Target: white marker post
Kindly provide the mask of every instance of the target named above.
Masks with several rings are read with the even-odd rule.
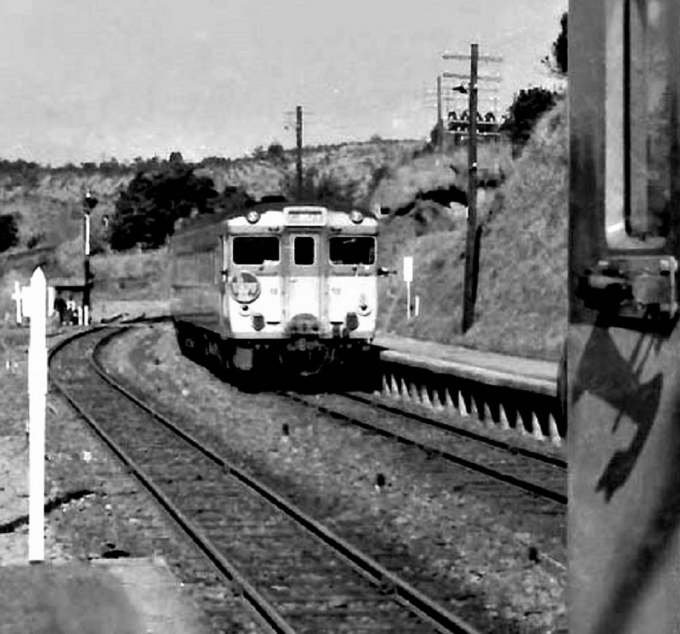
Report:
[[[48,285],[47,290],[47,313],[48,321],[56,312],[54,308],[55,292],[54,287]]]
[[[21,325],[23,317],[22,312],[22,291],[20,283],[17,281],[15,281],[15,290],[11,297],[11,299],[15,301],[16,307],[16,321],[17,325]]]
[[[404,280],[406,284],[407,290],[407,320],[411,320],[411,284],[413,280],[413,257],[409,256],[404,257],[403,270],[403,274]]]
[[[30,298],[27,311],[30,318],[30,338],[28,358],[29,428],[29,509],[28,558],[31,563],[44,562],[44,508],[45,486],[45,417],[48,373],[46,335],[47,305],[46,281],[42,268],[37,268],[31,277]]]

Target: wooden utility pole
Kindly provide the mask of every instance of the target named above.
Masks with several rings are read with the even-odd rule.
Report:
[[[444,147],[444,129],[442,109],[442,78],[440,74],[437,78],[437,147],[439,154],[443,153]]]
[[[461,54],[443,54],[445,60],[470,61],[470,74],[455,72],[444,72],[442,76],[447,79],[463,80],[469,79],[468,86],[462,84],[453,88],[454,91],[468,95],[468,129],[467,133],[468,153],[468,215],[463,305],[462,330],[464,334],[474,323],[474,309],[476,300],[479,264],[480,232],[477,226],[477,151],[478,131],[477,127],[479,82],[497,84],[501,81],[500,75],[478,75],[478,62],[491,63],[502,63],[502,57],[484,55],[480,57],[477,44],[471,44],[471,51],[469,55]],[[493,88],[494,94],[498,90]]]
[[[477,243],[476,239],[477,225],[477,87],[478,61],[478,45],[472,43],[470,61],[470,82],[468,90],[469,103],[468,112],[469,119],[468,126],[468,203],[464,293],[464,298],[462,322],[462,332],[465,333],[472,325],[474,321],[474,311],[478,270]]]
[[[303,189],[303,181],[302,158],[303,136],[302,105],[298,105],[296,108],[296,135],[297,147],[296,164],[297,186],[297,192],[298,200],[302,199]]]

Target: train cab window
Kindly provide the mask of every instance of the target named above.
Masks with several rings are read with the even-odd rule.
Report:
[[[276,263],[280,261],[279,238],[274,236],[239,236],[233,238],[232,251],[233,263],[239,265],[260,265],[266,262]]]
[[[677,168],[677,151],[674,147],[674,127],[677,123],[676,103],[677,99],[676,61],[673,54],[676,50],[671,2],[664,0],[624,0],[612,4],[613,14],[608,26],[606,48],[606,96],[605,216],[607,245],[613,249],[659,249],[664,247],[669,231],[674,182],[673,170]]]
[[[297,265],[313,265],[315,261],[315,239],[310,236],[299,236],[294,238],[294,263]]]
[[[348,237],[332,237],[329,241],[329,257],[332,264],[337,265],[371,265],[375,263],[375,238],[368,236],[356,236]]]

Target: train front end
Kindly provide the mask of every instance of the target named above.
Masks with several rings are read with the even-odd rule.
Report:
[[[376,259],[378,224],[376,220],[357,211],[341,212],[314,205],[255,208],[244,216],[228,221],[224,241],[226,269],[223,313],[227,334],[235,343],[234,364],[238,369],[249,370],[262,363],[276,364],[286,372],[299,376],[316,375],[327,369],[344,366],[368,356],[369,345],[375,334],[377,306],[377,266]]]

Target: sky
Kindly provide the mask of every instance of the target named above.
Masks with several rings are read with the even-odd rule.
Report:
[[[302,105],[305,145],[367,139],[376,134],[384,138],[426,138],[436,119],[436,76],[442,72],[468,72],[468,61],[443,60],[444,53],[470,53],[470,43],[478,43],[480,55],[502,56],[502,63],[480,63],[480,73],[501,75],[497,93],[497,109],[502,113],[520,89],[541,84],[551,88],[555,81],[540,62],[559,33],[559,18],[567,8],[567,0],[304,0],[43,0],[0,0],[0,158],[30,160],[53,165],[115,159],[123,161],[181,152],[186,160],[196,161],[207,156],[238,157],[276,141],[289,148],[295,145],[295,107]],[[492,109],[491,92],[481,92],[481,109]],[[445,81],[445,96],[455,95]]]

